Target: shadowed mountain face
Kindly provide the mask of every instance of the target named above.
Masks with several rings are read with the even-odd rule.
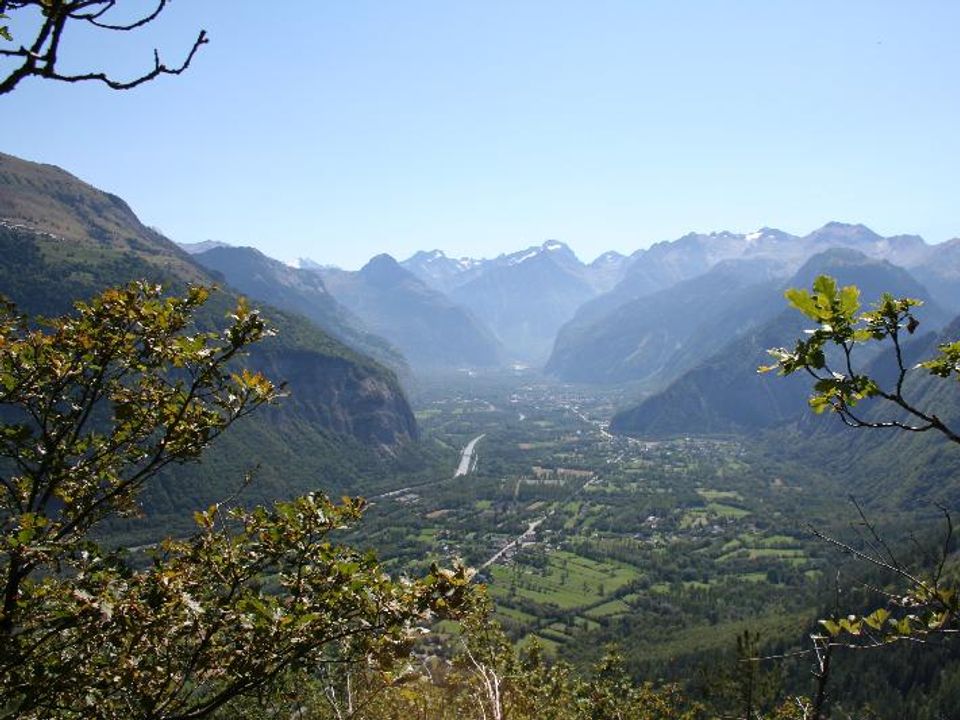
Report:
[[[731,336],[772,317],[774,304],[764,301],[775,296],[781,283],[775,277],[776,267],[764,259],[723,261],[704,274],[642,298],[627,302],[587,325],[568,324],[561,330],[546,368],[548,372],[570,382],[606,383],[654,381],[661,384],[672,380],[704,356],[720,348]]]
[[[781,309],[772,319],[736,337],[683,375],[661,392],[616,415],[611,424],[612,431],[640,437],[658,437],[685,434],[723,434],[760,431],[797,421],[806,414],[809,378],[796,375],[787,378],[756,374],[757,367],[768,362],[767,349],[780,346],[790,346],[809,324],[799,313],[787,307],[781,293],[763,301]],[[930,298],[928,292],[908,272],[885,261],[873,260],[856,251],[835,249],[814,257],[787,283],[786,287],[808,287],[818,274],[831,274],[842,284],[856,284],[861,290],[862,303],[867,304],[884,292],[923,299],[927,304],[921,317],[926,330],[941,327],[949,318]]]
[[[722,345],[724,333],[737,330],[726,321],[733,316],[743,321],[742,330],[771,315],[747,295],[760,291],[758,284],[790,276],[809,258],[832,248],[844,248],[906,267],[916,267],[917,277],[943,278],[944,295],[949,291],[951,274],[933,269],[945,246],[929,246],[916,236],[882,237],[864,226],[832,222],[802,238],[769,227],[744,235],[730,233],[690,234],[675,241],[659,243],[632,256],[622,279],[613,289],[581,305],[570,322],[560,329],[547,369],[562,380],[589,382],[611,382],[652,379],[659,366],[665,372],[654,379],[661,384],[691,366],[692,353],[709,353]],[[698,305],[704,321],[693,333],[689,324]],[[729,264],[740,264],[743,272],[731,275]]]
[[[364,330],[359,319],[336,301],[326,288],[320,275],[315,272],[290,267],[251,248],[230,247],[221,245],[192,255],[195,260],[209,270],[220,274],[228,284],[253,299],[284,310],[301,314],[322,329],[356,350],[375,359],[401,374],[409,371],[402,355],[385,340]]]
[[[948,509],[960,504],[960,447],[935,431],[912,433],[895,430],[880,431],[854,430],[835,421],[826,431],[811,434],[807,428],[794,449],[796,455],[823,458],[837,477],[844,477],[847,468],[856,467],[857,496],[869,501],[880,498],[906,508],[930,506],[933,501]],[[920,371],[912,372],[905,385],[904,395],[912,406],[935,415],[955,431],[960,427],[960,390],[955,379],[941,379]],[[960,336],[960,317],[956,317],[940,333],[930,332],[923,334],[904,348],[904,364],[908,367],[935,356],[939,344],[955,342]],[[867,400],[857,407],[864,419],[877,422],[900,420],[916,426],[917,421],[880,400]],[[895,383],[897,367],[893,353],[888,351],[869,366],[868,373],[888,388]]]
[[[960,312],[960,237],[930,247],[928,251],[905,265],[930,291],[935,300],[944,307],[954,312]]]
[[[354,314],[373,332],[389,341],[401,351],[414,369],[481,367],[497,366],[501,361],[501,349],[496,339],[485,326],[466,309],[423,282],[388,255],[379,255],[357,272],[328,269],[319,271],[327,288],[334,297]]]
[[[249,495],[253,498],[273,499],[323,485],[335,491],[352,488],[351,467],[373,448],[393,453],[418,436],[415,420],[392,372],[354,351],[301,316],[266,307],[262,311],[278,334],[252,349],[249,364],[265,369],[275,380],[286,380],[291,396],[280,405],[245,420],[213,447],[203,466],[190,466],[173,474],[144,502],[153,510],[166,505],[180,518],[186,505],[192,508],[232,494],[245,468],[237,466],[237,457],[248,457],[253,446],[261,469]],[[104,288],[138,279],[161,283],[175,293],[190,283],[223,284],[173,243],[141,223],[122,200],[91,187],[58,168],[0,155],[0,290],[26,313],[51,315],[70,311],[73,300],[90,297]],[[217,327],[236,301],[236,295],[228,288],[215,294],[196,320],[203,328]],[[203,475],[212,467],[230,468],[230,472],[211,476]]]
[[[452,297],[469,308],[489,326],[501,341],[513,360],[538,365],[546,360],[559,327],[570,318],[581,304],[596,294],[588,280],[585,268],[564,244],[549,241],[542,246],[508,257],[469,282],[453,290]]]
[[[629,262],[628,258],[616,252],[605,253],[589,265],[583,264],[565,244],[552,240],[537,246],[488,260],[447,258],[441,251],[419,252],[401,264],[430,286],[446,294],[469,309],[490,328],[501,342],[510,361],[539,365],[546,360],[559,327],[572,317],[577,308],[598,293],[607,291],[620,280]]]

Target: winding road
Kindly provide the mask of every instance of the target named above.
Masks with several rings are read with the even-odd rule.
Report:
[[[536,530],[545,520],[554,515],[558,507],[568,502],[579,495],[588,487],[599,481],[599,476],[594,476],[562,502],[553,506],[548,512],[533,521],[529,522],[527,529],[517,537],[506,544],[487,560],[477,567],[480,570],[484,570],[501,559],[506,553],[512,549],[522,547],[525,542],[532,541],[535,537]]]

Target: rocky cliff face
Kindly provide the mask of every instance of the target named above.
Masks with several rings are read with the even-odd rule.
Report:
[[[367,445],[390,451],[395,447],[417,439],[418,429],[412,412],[404,396],[390,377],[371,373],[348,359],[328,355],[320,357],[308,351],[279,351],[271,349],[254,355],[253,360],[268,376],[285,378],[290,395],[284,402],[285,408],[271,411],[273,421],[283,423],[287,413],[294,410],[298,419],[323,427],[335,433],[350,436]]]

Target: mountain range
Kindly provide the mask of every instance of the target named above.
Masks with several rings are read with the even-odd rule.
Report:
[[[300,489],[329,473],[331,464],[354,462],[363,452],[296,458],[302,473],[288,473],[292,449],[338,445],[395,455],[417,438],[418,430],[399,382],[437,371],[531,365],[564,382],[629,385],[629,401],[610,423],[614,431],[647,438],[690,433],[754,433],[795,424],[804,413],[805,385],[801,380],[760,378],[754,373],[768,347],[785,344],[803,330],[799,317],[784,308],[783,290],[808,284],[823,271],[860,286],[866,300],[888,291],[924,299],[923,330],[934,333],[960,312],[960,239],[932,246],[913,234],[883,237],[862,225],[832,222],[802,237],[767,227],[753,233],[692,233],[625,255],[610,251],[586,264],[557,239],[491,259],[451,258],[438,250],[419,252],[400,262],[382,253],[354,273],[304,259],[296,269],[254,250],[211,240],[182,248],[140,222],[122,199],[87,185],[57,167],[0,156],[0,289],[29,313],[54,314],[107,285],[143,276],[177,289],[191,283],[218,284],[224,288],[201,321],[212,325],[241,292],[261,305],[280,335],[254,351],[253,360],[290,384],[293,398],[267,421],[253,420],[241,443],[257,437],[268,483]],[[229,451],[215,462],[230,463]]]
[[[502,362],[502,348],[492,333],[465,308],[425,283],[390,256],[382,254],[373,258],[359,271],[351,272],[329,268],[308,271],[318,275],[336,299],[358,317],[370,331],[385,338],[400,350],[412,366],[422,371],[439,368],[494,367]]]
[[[692,233],[625,255],[610,251],[584,264],[566,244],[555,240],[490,259],[452,258],[439,250],[421,251],[400,262],[387,255],[376,256],[362,269],[353,273],[302,258],[299,268],[289,268],[265,257],[246,258],[246,277],[240,277],[239,249],[200,243],[193,257],[257,299],[310,316],[342,340],[404,374],[404,360],[417,374],[438,369],[492,368],[513,364],[531,365],[564,382],[609,384],[634,383],[647,393],[662,389],[720,349],[731,338],[763,325],[782,307],[781,293],[791,277],[812,257],[832,249],[847,249],[869,259],[886,261],[911,273],[942,313],[960,313],[960,240],[930,246],[916,235],[881,236],[863,225],[832,222],[802,237],[769,227],[745,235],[728,232]]]
[[[183,517],[185,504],[203,508],[216,499],[231,496],[251,469],[248,449],[257,448],[257,481],[245,492],[245,498],[271,500],[323,486],[335,492],[352,490],[351,479],[367,477],[376,465],[406,451],[419,434],[415,419],[393,371],[351,348],[302,315],[263,305],[262,313],[278,334],[253,348],[248,363],[287,383],[290,395],[285,402],[243,420],[214,446],[203,466],[188,466],[169,472],[157,488],[143,498],[151,521],[141,527],[170,529],[168,523]],[[0,290],[25,313],[51,315],[69,312],[75,300],[89,298],[106,287],[141,278],[160,283],[173,292],[181,291],[189,284],[222,285],[196,318],[200,327],[215,328],[235,304],[238,292],[160,233],[143,225],[122,199],[94,188],[57,167],[29,162],[0,153]],[[300,290],[321,293],[321,286],[304,285]]]
[[[302,315],[347,345],[373,358],[402,375],[409,372],[404,356],[390,343],[366,330],[363,322],[332,296],[327,289],[320,274],[310,270],[295,268],[268,257],[256,249],[245,247],[234,247],[220,243],[211,244],[203,243],[204,248],[195,248],[192,257],[199,264],[222,277],[227,284],[251,298],[274,307]]]
[[[954,242],[930,246],[917,236],[882,237],[864,226],[832,222],[802,238],[769,228],[743,235],[730,233],[690,234],[672,242],[660,243],[633,255],[622,279],[615,287],[581,306],[569,323],[560,329],[551,357],[546,364],[547,371],[565,381],[588,382],[648,381],[660,371],[659,384],[689,366],[690,358],[718,346],[703,345],[704,336],[716,335],[717,323],[745,321],[748,325],[756,320],[747,307],[734,311],[737,303],[764,304],[761,288],[752,288],[761,294],[752,301],[742,294],[760,282],[789,278],[808,259],[831,248],[845,248],[912,270],[921,281],[931,279],[937,288],[936,299],[947,309],[960,312],[960,273],[946,269],[960,267],[957,261],[943,262],[945,254],[960,254]],[[710,294],[710,305],[696,301],[700,292]],[[698,318],[704,321],[697,327],[691,326]],[[693,354],[687,343],[694,342]]]
[[[844,248],[906,269],[923,283],[927,296],[948,313],[960,312],[960,240],[930,246],[916,235],[881,236],[863,225],[832,222],[802,237],[769,227],[745,234],[727,232],[691,233],[672,241],[661,242],[627,256],[609,251],[586,265],[567,246],[556,240],[491,259],[451,258],[439,250],[417,252],[399,265],[465,310],[501,344],[503,361],[532,365],[565,382],[610,384],[637,383],[648,392],[665,386],[720,348],[728,338],[769,320],[781,306],[783,285],[811,258],[829,249]],[[370,308],[364,321],[383,335],[391,325]],[[356,293],[339,298],[352,308],[358,305]],[[327,269],[325,277],[350,274]],[[327,283],[335,298],[344,291]],[[446,358],[432,358],[433,366],[445,364]],[[429,345],[417,344],[421,352]]]
[[[618,413],[610,424],[614,432],[643,437],[659,437],[692,434],[718,434],[753,433],[778,427],[808,417],[805,399],[809,393],[809,378],[804,376],[778,377],[757,373],[756,369],[769,361],[766,351],[770,348],[789,346],[802,335],[807,324],[801,315],[781,300],[782,291],[767,296],[773,302],[753,307],[754,324],[747,331],[727,336],[726,342],[713,352],[703,356],[698,363],[661,391]],[[949,321],[949,314],[930,298],[929,292],[905,270],[884,260],[878,260],[848,248],[832,248],[813,257],[781,287],[809,287],[816,276],[827,273],[843,284],[858,285],[864,302],[879,298],[883,292],[916,298],[926,302],[921,317],[924,331],[937,331]]]

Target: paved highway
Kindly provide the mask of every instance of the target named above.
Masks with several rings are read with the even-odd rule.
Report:
[[[462,452],[459,464],[454,477],[466,476],[471,470],[471,466],[473,462],[474,449],[477,442],[483,438],[486,434],[482,434],[474,438],[466,445]]]

